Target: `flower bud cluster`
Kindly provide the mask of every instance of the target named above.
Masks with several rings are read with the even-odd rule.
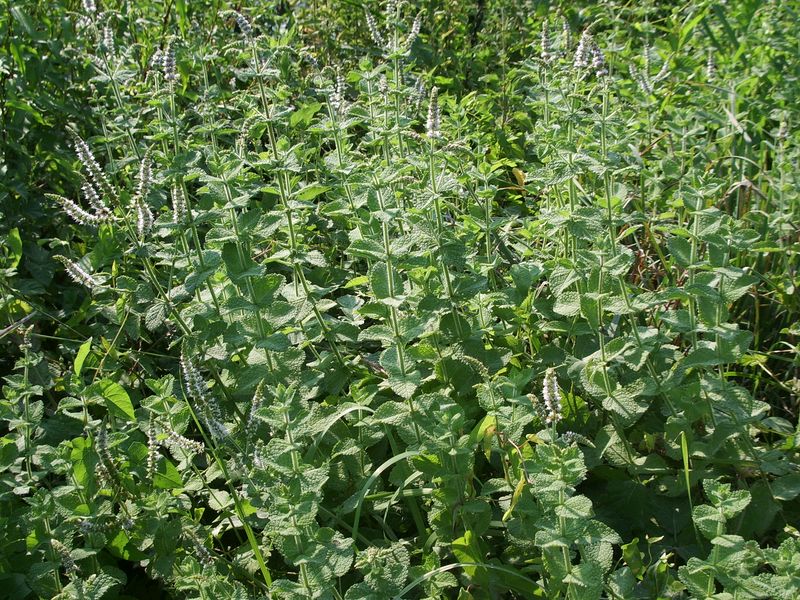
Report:
[[[420,11],[416,16],[412,24],[412,26],[408,36],[405,41],[404,46],[406,51],[410,51],[410,50],[418,36],[420,32],[421,26],[422,13]]]
[[[591,68],[594,72],[596,77],[600,78],[608,75],[608,70],[605,57],[601,49],[587,29],[585,29],[582,34],[577,48],[575,53],[573,65],[576,69],[581,70]]]
[[[548,65],[553,61],[555,57],[552,50],[552,43],[549,31],[549,23],[547,19],[542,23],[541,42],[541,59],[544,64]]]
[[[562,419],[562,409],[560,399],[560,393],[557,380],[554,369],[550,368],[546,372],[543,383],[542,395],[546,411],[545,420],[548,425],[556,423]]]
[[[440,129],[440,111],[438,101],[438,88],[434,86],[431,90],[430,95],[427,121],[426,128],[426,132],[429,138],[434,139],[441,136]]]
[[[376,21],[373,15],[368,11],[365,11],[366,15],[366,19],[368,28],[371,36],[376,45],[383,47],[387,44],[382,34],[379,29]]]
[[[633,64],[629,65],[629,71],[632,78],[639,86],[643,93],[649,96],[654,94],[655,90],[655,84],[666,78],[670,73],[669,61],[665,59],[656,76],[650,76],[651,68],[651,57],[652,51],[649,44],[645,44],[643,51],[643,68],[640,72]]]
[[[161,68],[163,61],[164,54],[162,49],[156,49],[150,58],[149,64],[151,69],[156,70],[156,71]]]
[[[102,287],[100,283],[90,274],[79,265],[65,257],[60,255],[52,257],[63,264],[68,275],[75,282],[90,288]]]
[[[96,438],[96,449],[101,461],[108,472],[112,474],[116,472],[116,466],[113,457],[110,452],[108,442],[107,431],[105,427],[101,427],[98,432]]]
[[[588,30],[584,30],[579,41],[574,57],[573,66],[577,69],[586,69],[589,65],[589,61],[592,44],[592,37]]]
[[[183,374],[186,395],[200,405],[205,406],[208,402],[208,389],[205,381],[191,359],[185,352],[181,353],[180,363]]]
[[[579,437],[575,432],[571,431],[566,431],[559,437],[565,444],[570,445],[577,442]]]
[[[81,188],[84,198],[93,209],[98,217],[104,220],[112,220],[112,215],[110,209],[105,205],[94,187],[89,181],[85,181]]]
[[[97,214],[91,213],[85,210],[75,202],[63,196],[48,193],[44,195],[59,204],[63,211],[78,224],[88,226],[96,226],[105,220],[104,216]]]
[[[252,27],[248,19],[244,15],[239,12],[235,12],[234,15],[237,25],[241,33],[244,37],[248,39],[252,37]]]
[[[118,524],[121,529],[126,532],[129,533],[135,528],[136,524],[135,520],[131,517],[119,515],[117,518]]]
[[[263,403],[264,397],[264,393],[263,389],[264,385],[262,380],[257,387],[253,397],[251,407],[245,429],[245,432],[248,439],[252,439],[255,435],[256,429],[256,416]]]
[[[203,454],[205,450],[204,443],[184,437],[173,430],[169,434],[167,441],[172,444],[188,452],[199,454]]]
[[[161,64],[163,71],[165,80],[170,83],[174,83],[177,79],[177,75],[176,56],[173,41],[170,40],[162,54],[161,59]]]
[[[174,184],[171,191],[172,206],[173,212],[173,222],[177,225],[185,222],[188,215],[188,211],[186,197],[182,186],[178,184]]]
[[[92,152],[87,143],[73,131],[69,130],[73,138],[75,150],[79,160],[87,172],[92,183],[104,193],[109,199],[116,199],[116,194],[111,184]]]
[[[594,71],[597,78],[601,78],[608,75],[608,70],[604,54],[598,45],[596,43],[592,45],[591,54],[592,60],[591,67]]]
[[[420,111],[423,102],[426,96],[426,86],[425,81],[422,76],[418,76],[414,84],[414,88],[410,96],[410,100],[416,112]]]
[[[713,53],[709,50],[707,58],[706,67],[706,75],[709,82],[714,80],[716,77],[716,62],[715,64]]]
[[[114,516],[108,514],[95,516],[93,519],[84,518],[78,524],[81,534],[85,536],[94,533],[106,534],[114,532],[119,528],[127,532],[132,531],[136,525],[136,520],[123,512]]]
[[[149,150],[141,160],[134,203],[137,215],[137,232],[140,237],[144,237],[152,229],[154,222],[154,218],[149,206],[147,203],[147,199],[152,181],[152,163]]]
[[[336,77],[332,94],[331,93],[330,100],[331,106],[336,114],[340,113],[344,107],[345,101],[344,102],[345,86],[346,86],[344,77],[338,68],[336,71]]]
[[[34,329],[35,325],[32,324],[29,326],[21,329],[22,337],[22,341],[20,345],[20,349],[24,352],[30,351],[32,348],[32,339],[31,339]]]
[[[147,478],[151,480],[154,476],[156,463],[158,456],[158,443],[156,435],[155,423],[155,419],[151,416],[147,432],[148,444],[147,467]]]
[[[381,75],[378,85],[378,89],[383,98],[384,102],[388,102],[389,87],[387,78],[385,75]]]
[[[109,449],[107,433],[105,426],[101,426],[95,437],[95,448],[100,460],[98,462],[96,466],[96,472],[100,483],[113,489],[118,494],[126,497],[128,494],[127,490],[120,485],[120,475],[112,455]]]
[[[640,74],[633,65],[629,65],[629,72],[634,81],[638,84],[641,90],[647,95],[652,95],[654,91],[652,86],[648,78]]]
[[[110,25],[106,24],[103,28],[102,35],[102,44],[104,52],[109,56],[113,56],[115,52],[115,46],[113,29]]]
[[[79,571],[78,567],[71,555],[70,550],[60,541],[54,538],[50,540],[51,546],[56,553],[57,553],[62,565],[67,573],[75,573]]]
[[[223,422],[220,408],[217,402],[209,393],[207,385],[201,374],[189,356],[183,350],[180,361],[181,367],[183,372],[184,384],[187,397],[194,401],[196,411],[206,426],[209,432],[216,441],[223,441],[229,434]]]
[[[205,567],[211,567],[214,563],[214,558],[210,551],[205,546],[199,537],[193,533],[189,534],[195,550],[195,556],[200,563]]]
[[[567,53],[571,44],[572,31],[569,22],[566,18],[562,18],[562,38],[563,38],[561,51],[561,55],[565,57]]]

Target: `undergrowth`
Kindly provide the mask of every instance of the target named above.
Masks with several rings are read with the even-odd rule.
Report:
[[[250,9],[225,2],[101,3],[57,2],[58,20],[37,1],[15,3],[2,18],[4,109],[0,295],[5,378],[0,406],[0,583],[10,598],[504,598],[795,598],[800,596],[798,364],[797,20],[798,2],[585,3],[437,2],[340,3],[272,2]]]

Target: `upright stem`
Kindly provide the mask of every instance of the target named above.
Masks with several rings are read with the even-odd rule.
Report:
[[[394,15],[390,15],[392,31],[392,52],[394,79],[395,126],[398,146],[398,154],[402,158],[404,153],[401,124],[401,101],[402,79],[400,60],[400,49],[399,30],[397,24],[400,18],[401,2],[395,2],[396,11]]]
[[[314,315],[338,362],[343,365],[344,359],[336,343],[335,337],[323,317],[312,294],[301,265],[296,262],[298,249],[295,228],[290,203],[290,183],[285,169],[278,168],[278,184],[280,200],[288,224],[292,265],[293,269],[295,293],[299,293],[299,287],[302,286],[307,299],[311,303]],[[266,120],[267,130],[270,147],[275,161],[279,163],[281,159],[277,142],[277,137],[272,118],[270,106],[262,77],[262,67],[255,41],[251,40],[250,46],[255,67],[258,87],[263,110]]]
[[[54,581],[57,592],[60,594],[63,590],[58,567],[56,566],[53,571]],[[48,537],[52,537],[52,531],[49,518],[45,517],[44,522],[45,531]],[[48,544],[50,552],[51,560],[54,564],[58,562],[58,555],[52,545]]]
[[[570,556],[569,548],[562,546],[562,552],[564,563],[565,572],[570,575],[572,568]],[[566,537],[566,519],[562,516],[558,516],[559,532],[562,537]],[[566,497],[563,489],[559,489],[559,505],[563,505],[566,501]],[[568,582],[565,597],[571,598],[572,584]]]
[[[168,87],[169,93],[170,119],[172,123],[173,139],[173,158],[176,158],[180,152],[180,148],[176,107],[174,83],[169,81]],[[180,186],[186,200],[187,210],[191,224],[191,230],[194,238],[196,255],[201,268],[205,269],[205,263],[202,252],[202,248],[196,226],[192,217],[189,199],[189,195],[182,177],[178,184]],[[218,315],[222,318],[221,308],[215,291],[211,283],[206,279],[206,286],[209,292]],[[188,262],[190,262],[190,248],[184,230],[180,228],[178,235],[185,253]],[[156,91],[158,94],[158,86],[156,82]],[[200,298],[198,290],[198,299]],[[178,224],[181,228],[182,224]],[[166,140],[164,144],[166,147]]]
[[[603,173],[605,197],[607,208],[607,224],[612,255],[617,255],[616,240],[616,235],[613,218],[612,203],[612,182],[611,173],[608,166],[607,124],[609,113],[609,88],[607,78],[604,78],[603,85],[602,110],[601,131],[601,152],[603,160]]]
[[[23,357],[24,364],[23,371],[23,396],[24,418],[25,423],[23,436],[24,438],[24,447],[26,458],[26,467],[29,484],[33,481],[32,469],[31,465],[32,461],[31,434],[29,389],[29,369],[30,351],[28,347],[25,347]]]
[[[550,121],[550,113],[549,90],[547,79],[547,66],[543,64],[540,68],[540,80],[544,95],[544,116],[543,114],[544,125],[549,129]]]
[[[430,190],[433,197],[435,218],[436,222],[439,260],[444,284],[447,295],[451,305],[451,311],[453,316],[454,326],[459,337],[462,337],[462,331],[456,306],[454,291],[450,273],[444,256],[443,239],[444,228],[443,223],[443,218],[438,190],[435,166],[435,142],[432,137],[429,141],[429,166]]]
[[[298,453],[294,448],[294,442],[291,430],[291,422],[288,413],[284,412],[284,423],[286,427],[286,439],[291,449],[290,454],[293,472],[296,476],[300,477],[302,473]],[[301,562],[299,566],[300,575],[300,579],[307,592],[310,593],[313,591],[309,580],[306,562]],[[293,538],[298,548],[303,546],[299,535],[294,535]],[[293,514],[290,518],[295,529],[298,527],[296,518]]]
[[[100,52],[100,55],[106,70],[105,74],[110,82],[118,108],[124,113],[124,106],[119,88],[109,63],[105,52]],[[132,133],[130,127],[125,126],[125,131],[133,150],[137,157],[140,162],[142,158],[141,153],[135,141]]]

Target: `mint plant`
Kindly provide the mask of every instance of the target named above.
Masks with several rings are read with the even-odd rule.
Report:
[[[793,3],[541,5],[494,3],[271,3],[252,7],[226,2],[54,3],[60,27],[36,0],[25,0],[0,17],[4,131],[1,146],[13,176],[1,184],[0,341],[4,348],[0,443],[0,579],[12,598],[138,597],[335,599],[390,598],[794,598],[798,593],[797,331],[796,140],[796,38]],[[72,97],[46,91],[59,79]],[[21,210],[12,200],[23,198],[42,208]]]

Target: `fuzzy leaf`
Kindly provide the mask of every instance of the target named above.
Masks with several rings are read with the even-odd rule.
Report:
[[[377,262],[373,267],[369,274],[371,290],[376,299],[383,300],[404,295],[405,291],[404,284],[399,272],[393,267],[390,268],[385,262]]]
[[[108,379],[103,379],[94,386],[95,391],[102,399],[110,413],[117,417],[132,421],[136,421],[132,403],[128,394],[122,386]]]
[[[154,485],[158,488],[165,489],[175,489],[183,487],[183,482],[180,473],[172,462],[167,459],[160,461],[157,469],[154,474],[153,481]]]

